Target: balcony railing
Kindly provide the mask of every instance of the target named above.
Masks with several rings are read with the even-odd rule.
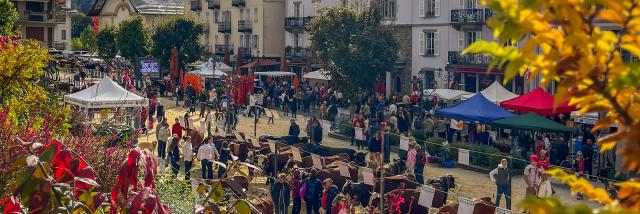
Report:
[[[247,20],[238,20],[238,32],[252,32],[252,25],[251,21]]]
[[[220,0],[208,0],[208,8],[211,9],[220,9]]]
[[[201,2],[201,0],[194,0],[196,1],[191,1],[191,10],[196,11],[200,11],[202,7]]]
[[[290,58],[307,58],[311,56],[311,52],[310,49],[306,48],[291,48],[289,47],[285,49],[285,55]]]
[[[285,28],[288,32],[297,31],[304,31],[310,22],[313,18],[312,16],[309,16],[305,17],[289,17],[285,18]]]
[[[229,54],[232,54],[233,52],[233,45],[220,45],[216,44],[215,47],[215,53],[221,55],[225,54],[225,50],[228,51]]]
[[[218,32],[225,33],[231,33],[231,22],[229,21],[224,21],[222,22],[218,22]]]
[[[237,7],[245,6],[245,0],[232,0],[232,6]]]
[[[251,48],[247,47],[240,47],[239,50],[240,54],[244,57],[246,58],[247,57],[251,57]]]
[[[449,51],[448,54],[448,60],[449,64],[453,64],[474,65],[487,65],[491,62],[492,57],[480,54],[463,54],[459,51]]]
[[[492,16],[492,11],[489,9],[456,9],[451,11],[451,22],[454,27],[459,28],[463,26],[483,26],[486,20]]]

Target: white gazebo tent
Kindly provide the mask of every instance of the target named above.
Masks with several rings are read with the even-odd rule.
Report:
[[[200,75],[205,78],[222,78],[227,76],[228,74],[225,72],[231,72],[232,68],[227,65],[223,63],[219,62],[218,63],[214,62],[212,58],[211,57],[208,61],[199,65],[193,70],[188,73],[192,73]]]
[[[88,88],[78,92],[64,96],[64,101],[70,104],[87,109],[107,108],[128,107],[143,107],[148,106],[148,99],[139,96],[123,88],[112,80],[109,76],[105,76],[101,81]]]
[[[494,81],[491,85],[482,91],[480,93],[484,95],[488,100],[494,103],[498,103],[511,99],[518,97],[518,95],[513,93],[509,91],[505,88],[498,82]],[[462,99],[465,100],[475,95],[476,93],[472,94],[470,94],[462,95]]]
[[[330,80],[331,80],[330,72],[322,69],[318,69],[320,70],[313,71],[306,74],[302,76],[304,78],[308,80],[310,86],[313,86],[317,84],[319,85],[323,84],[328,85]]]
[[[424,95],[427,96],[436,96],[442,99],[449,101],[459,100],[464,95],[468,95],[473,93],[465,91],[460,90],[448,89],[427,89],[425,90],[424,91]]]

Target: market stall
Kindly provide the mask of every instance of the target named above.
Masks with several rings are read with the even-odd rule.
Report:
[[[518,97],[518,95],[511,92],[502,86],[503,85],[496,81],[495,80],[492,84],[482,91],[480,93],[485,96],[488,100],[494,103],[500,103],[506,100],[509,100]],[[478,93],[473,93],[475,94],[468,94],[462,95],[462,99],[465,100],[477,94]]]
[[[520,115],[513,117],[497,120],[489,122],[489,125],[500,128],[509,129],[513,129],[531,131],[545,132],[564,133],[568,133],[573,131],[564,125],[561,124],[542,116],[538,115],[534,113],[525,113],[527,114]]]
[[[537,114],[545,116],[564,113],[574,111],[575,107],[568,105],[568,101],[558,106],[554,106],[554,95],[547,92],[539,87],[530,92],[515,98],[501,102],[500,107],[508,110],[512,110],[518,112],[533,112]]]
[[[464,91],[460,90],[448,89],[428,89],[424,90],[424,95],[427,96],[435,96],[446,101],[452,101],[461,99],[462,96],[472,94],[471,92]]]
[[[139,96],[123,88],[112,80],[109,76],[105,76],[102,80],[90,87],[78,92],[64,96],[64,102],[83,108],[88,109],[111,108],[122,107],[120,108],[133,107],[143,107],[148,106],[148,99]]]
[[[319,69],[319,70],[314,71],[306,74],[301,77],[305,78],[308,82],[310,86],[313,86],[317,85],[319,86],[324,84],[325,85],[329,85],[329,83],[331,79],[330,72],[323,69]]]
[[[501,108],[495,104],[490,101],[481,94],[476,94],[476,95],[463,102],[448,108],[439,109],[435,111],[436,116],[444,117],[468,122],[473,123],[478,123],[485,124],[492,121],[505,118],[513,117],[513,114]]]

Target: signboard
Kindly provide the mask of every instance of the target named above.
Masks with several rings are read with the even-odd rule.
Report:
[[[155,60],[141,60],[140,63],[140,72],[144,74],[145,73],[158,73],[159,71],[159,66],[157,61]]]

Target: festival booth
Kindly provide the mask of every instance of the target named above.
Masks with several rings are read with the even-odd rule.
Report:
[[[140,113],[143,107],[147,107],[149,104],[149,100],[124,89],[110,78],[110,77],[105,76],[102,80],[90,87],[78,92],[64,96],[65,102],[77,107],[74,111],[74,119],[75,125],[80,125],[87,126],[80,130],[85,130],[91,124],[100,123],[112,119],[112,121],[120,125],[130,125],[134,127],[141,127],[140,120],[134,120]]]
[[[473,93],[465,91],[460,90],[448,89],[427,89],[423,91],[423,95],[428,97],[429,96],[434,96],[443,101],[448,103],[452,103],[461,99],[463,95],[468,95]]]
[[[308,82],[309,86],[313,86],[318,85],[318,86],[323,85],[328,86],[330,81],[331,81],[331,74],[330,72],[323,69],[319,69],[319,70],[314,71],[306,74],[301,77],[305,78]]]
[[[506,111],[487,99],[481,94],[476,94],[467,100],[451,107],[436,110],[435,114],[436,116],[449,118],[454,120],[463,121],[468,123],[468,133],[472,133],[469,136],[469,141],[473,142],[477,139],[482,141],[486,140],[485,144],[490,141],[490,137],[497,138],[492,136],[494,132],[489,132],[483,124],[487,124],[492,121],[512,117],[515,115],[510,112]],[[463,124],[457,125],[454,129],[461,130],[463,129]]]
[[[565,133],[569,133],[573,131],[562,124],[556,122],[545,117],[538,115],[534,113],[525,113],[527,114],[520,115],[513,117],[497,120],[489,122],[489,125],[500,128],[522,130],[540,132]]]
[[[570,112],[575,111],[575,107],[568,105],[568,101],[558,106],[554,106],[554,95],[547,92],[539,87],[530,92],[515,98],[501,102],[500,105],[503,109],[512,110],[518,112],[533,112],[540,115],[546,116]]]
[[[506,100],[509,100],[518,97],[518,95],[511,92],[502,86],[503,85],[496,81],[494,81],[491,85],[482,91],[480,93],[485,96],[488,100],[494,103],[500,103]],[[477,94],[478,93],[473,93],[475,94],[466,94],[461,97],[464,100],[468,99],[473,96]]]
[[[214,62],[211,58],[206,62],[201,64],[195,67],[196,68],[188,73],[191,73],[200,75],[205,78],[211,78],[220,79],[225,77],[228,75],[227,73],[232,71],[232,68],[225,64],[221,62]]]

